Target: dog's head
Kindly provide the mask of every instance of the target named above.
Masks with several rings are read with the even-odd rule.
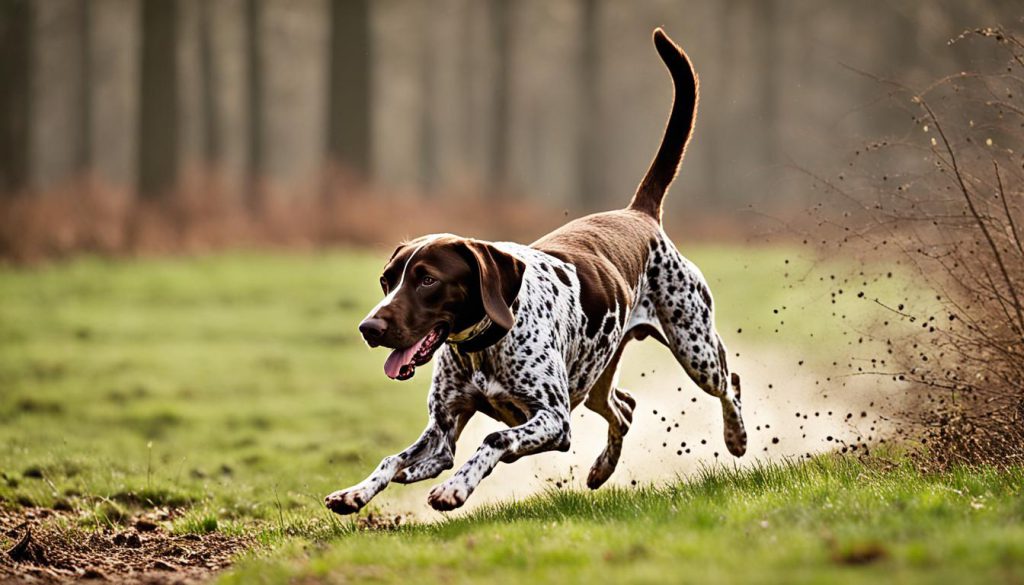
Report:
[[[487,337],[493,344],[514,326],[514,317],[511,307],[519,291],[525,266],[520,260],[487,242],[443,234],[421,237],[398,246],[385,268],[379,282],[386,297],[372,310],[359,326],[360,332],[371,347],[382,346],[394,349],[385,362],[385,374],[394,379],[405,380],[412,377],[417,366],[427,363],[449,336],[472,328],[486,318],[491,321]]]

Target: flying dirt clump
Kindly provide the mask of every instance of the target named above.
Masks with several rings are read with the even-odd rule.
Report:
[[[860,370],[908,385],[911,402],[902,419],[902,435],[920,444],[919,461],[929,467],[943,468],[953,464],[1015,465],[1024,462],[1024,297],[1024,171],[1019,153],[1024,152],[1024,39],[1017,33],[999,27],[969,30],[950,42],[953,51],[968,43],[979,43],[995,49],[970,72],[957,71],[919,91],[889,80],[879,80],[908,119],[905,139],[876,141],[857,151],[849,167],[859,172],[817,179],[836,204],[814,210],[819,225],[834,227],[823,239],[861,259],[860,271],[846,279],[851,291],[878,316],[876,325],[851,344],[854,352],[865,340],[883,344],[884,351],[872,355],[861,352]],[[874,287],[879,281],[898,281],[902,274],[903,286]]]

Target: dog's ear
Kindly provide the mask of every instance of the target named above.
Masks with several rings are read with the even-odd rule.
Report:
[[[502,329],[502,336],[513,328],[516,321],[511,308],[521,288],[525,264],[517,258],[496,248],[493,244],[477,240],[466,240],[464,244],[477,268],[479,283],[479,291],[485,313],[494,325]]]

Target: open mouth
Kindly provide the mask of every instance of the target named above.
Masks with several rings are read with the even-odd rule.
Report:
[[[449,326],[445,323],[439,323],[433,327],[428,334],[412,345],[406,348],[393,350],[385,362],[384,369],[387,376],[393,379],[404,380],[412,378],[416,367],[427,363],[438,348],[443,344],[449,333]]]

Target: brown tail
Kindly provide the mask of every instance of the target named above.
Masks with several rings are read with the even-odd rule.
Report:
[[[662,203],[666,192],[675,177],[692,132],[698,103],[698,80],[688,57],[659,27],[654,31],[653,38],[656,49],[669,70],[674,84],[674,102],[661,145],[645,176],[630,203],[629,208],[647,213],[660,222],[662,214]]]

